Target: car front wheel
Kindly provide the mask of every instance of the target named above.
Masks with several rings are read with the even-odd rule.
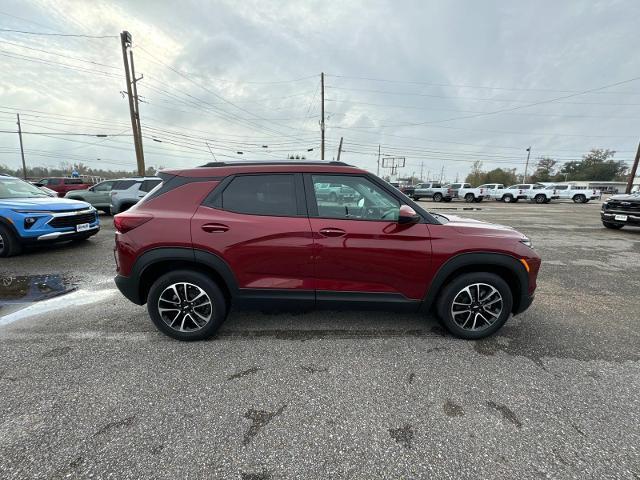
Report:
[[[502,278],[495,274],[487,272],[478,272],[461,275],[446,286],[441,295],[438,307],[438,313],[445,327],[455,336],[465,339],[478,339],[486,337],[492,334],[502,327],[511,314],[513,303],[513,298],[510,288]]]
[[[213,336],[225,320],[227,313],[227,306],[223,293],[215,282],[205,274],[199,272],[187,270],[178,270],[159,277],[152,285],[147,300],[147,306],[150,317],[158,329],[170,337],[180,340],[187,341],[203,340]]]
[[[18,240],[12,231],[7,226],[0,224],[0,257],[8,257],[16,255],[21,252],[22,248]]]
[[[433,201],[436,202],[441,202],[443,198],[443,195],[440,193],[435,193],[432,198]]]
[[[472,193],[468,193],[470,194],[466,194],[464,198],[465,200],[465,202],[469,203],[473,202],[475,197],[474,196]]]

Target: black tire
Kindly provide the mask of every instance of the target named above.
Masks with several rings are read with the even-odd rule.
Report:
[[[8,257],[17,255],[22,252],[22,247],[18,239],[12,230],[8,227],[0,223],[0,257]]]
[[[443,200],[444,202],[448,202],[447,203],[452,201],[452,197],[444,197]]]
[[[204,340],[214,335],[226,318],[228,309],[225,298],[219,286],[205,274],[190,270],[178,270],[161,276],[152,284],[147,297],[147,308],[152,321],[161,332],[173,338],[184,341],[191,341]],[[210,301],[210,318],[206,324],[197,330],[185,331],[180,331],[173,328],[163,320],[159,307],[159,300],[162,293],[173,284],[187,282],[205,292]],[[181,319],[187,316],[178,311],[178,316],[182,315]]]
[[[331,192],[328,197],[328,201],[334,203],[338,201],[338,199],[337,195],[333,192]]]
[[[573,202],[576,203],[586,203],[586,196],[581,194],[580,194],[573,196]]]
[[[542,194],[539,194],[534,197],[535,204],[542,204],[546,203],[547,198],[546,196]]]
[[[476,203],[481,203],[483,200],[483,198],[481,197],[477,198],[475,198],[474,201]]]
[[[100,210],[106,215],[111,216],[111,209],[110,207],[107,207]]]
[[[419,201],[421,197],[419,196],[414,195],[413,197],[412,197],[414,201]]]
[[[518,200],[511,195],[505,195],[502,197],[502,201],[506,203],[514,203]]]
[[[460,275],[450,282],[440,293],[437,310],[442,323],[452,335],[460,338],[472,340],[479,339],[492,335],[504,324],[511,315],[513,306],[513,295],[508,285],[502,278],[495,274],[487,272],[474,272]],[[473,330],[461,327],[453,318],[452,310],[454,301],[465,287],[479,283],[493,287],[499,294],[502,300],[502,307],[497,317],[492,323],[484,328]],[[469,316],[475,316],[472,311]],[[482,287],[485,291],[489,287]],[[498,297],[489,297],[493,300]],[[491,316],[485,312],[486,317]],[[484,310],[478,310],[481,314]],[[482,289],[481,295],[485,294]]]
[[[619,224],[607,222],[603,221],[602,223],[604,227],[608,228],[609,229],[620,229],[624,226],[623,224]]]
[[[121,205],[119,210],[118,213],[121,213],[126,211],[135,205],[132,203],[125,203]]]
[[[465,195],[464,199],[466,203],[471,203],[473,202],[475,198],[473,194],[471,193],[469,193]]]
[[[441,202],[443,199],[443,195],[440,193],[435,193],[432,198],[433,201],[436,202]]]

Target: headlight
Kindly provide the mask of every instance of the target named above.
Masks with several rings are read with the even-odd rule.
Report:
[[[531,240],[529,238],[525,237],[520,240],[520,244],[521,243],[525,245],[530,248],[534,248],[533,247]]]

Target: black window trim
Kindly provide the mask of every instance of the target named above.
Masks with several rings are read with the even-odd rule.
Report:
[[[232,174],[226,177],[217,185],[212,190],[203,201],[201,205],[207,207],[238,214],[247,215],[269,217],[302,218],[308,217],[307,206],[305,201],[304,188],[302,182],[302,174],[297,172],[249,172],[247,173]],[[235,178],[239,177],[254,176],[273,176],[276,175],[284,175],[293,176],[296,205],[296,215],[266,214],[243,212],[223,208],[222,203],[222,196],[224,192]]]

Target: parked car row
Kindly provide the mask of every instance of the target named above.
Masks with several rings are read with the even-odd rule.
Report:
[[[435,182],[417,184],[411,193],[407,195],[416,200],[424,198],[430,198],[436,202],[449,202],[454,199],[462,199],[466,202],[480,202],[490,199],[507,203],[514,203],[520,200],[531,201],[540,204],[548,203],[555,199],[569,199],[577,203],[585,203],[601,197],[601,191],[575,185],[563,185],[549,186],[541,184],[518,184],[507,187],[502,184],[485,184],[478,187],[473,187],[468,183],[454,183],[445,185]]]

